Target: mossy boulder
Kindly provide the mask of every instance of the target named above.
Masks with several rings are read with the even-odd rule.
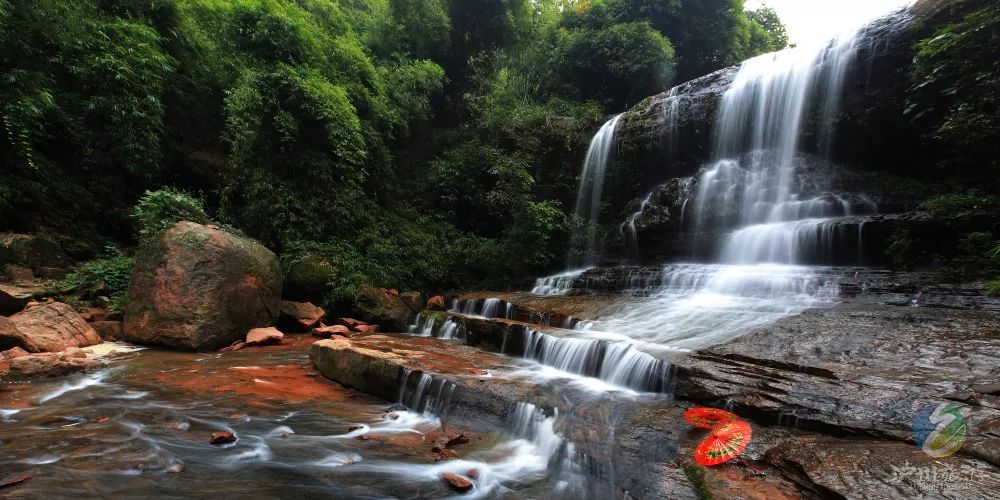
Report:
[[[385,331],[405,331],[415,318],[418,310],[413,309],[401,295],[394,290],[383,289],[367,285],[360,287],[353,304],[353,314],[368,323],[377,325]]]
[[[323,297],[329,283],[335,281],[338,276],[337,268],[326,258],[320,255],[308,252],[298,256],[286,266],[283,295],[285,299],[320,302]]]
[[[137,254],[125,317],[124,333],[127,340],[142,344],[152,344],[187,350],[217,349],[242,339],[250,329],[274,325],[279,314],[282,283],[281,269],[275,254],[255,241],[234,235],[213,227],[182,221],[158,236],[144,243]]]

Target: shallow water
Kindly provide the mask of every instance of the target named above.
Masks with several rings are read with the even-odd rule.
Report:
[[[172,498],[253,496],[257,498],[283,498],[320,495],[338,498],[402,498],[451,496],[452,492],[437,477],[443,470],[463,475],[476,468],[481,473],[474,490],[462,498],[531,495],[531,491],[555,491],[560,483],[551,465],[561,442],[549,423],[536,424],[531,435],[518,434],[516,422],[494,434],[472,434],[472,441],[456,448],[462,458],[438,463],[429,448],[442,431],[442,422],[432,415],[405,411],[386,412],[391,404],[342,387],[317,376],[308,362],[304,344],[285,349],[254,349],[221,355],[141,351],[112,362],[107,369],[89,374],[22,384],[0,384],[0,476],[30,472],[34,479],[2,491],[13,498],[115,497],[120,498]],[[235,443],[219,446],[208,444],[210,434],[217,431],[231,431],[239,438]],[[180,464],[183,472],[168,472]]]

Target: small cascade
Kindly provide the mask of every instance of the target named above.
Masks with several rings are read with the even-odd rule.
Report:
[[[585,157],[575,209],[575,213],[584,225],[573,236],[573,249],[584,248],[585,252],[582,257],[578,257],[571,251],[569,262],[571,268],[594,264],[598,257],[597,241],[599,231],[596,227],[599,221],[604,182],[605,171],[613,150],[615,130],[622,115],[620,113],[608,121],[601,127],[592,139]]]
[[[572,445],[564,441],[562,437],[554,430],[558,413],[558,409],[553,409],[554,415],[550,417],[535,405],[519,401],[508,417],[507,428],[511,437],[526,440],[537,446],[541,456],[550,461],[561,455],[568,455],[571,449]]]
[[[430,315],[426,315],[423,313],[419,313],[415,318],[414,323],[409,326],[408,331],[410,333],[416,335],[428,337],[433,336],[435,321],[434,317]]]
[[[456,312],[468,316],[473,316],[491,319],[495,318],[512,319],[516,313],[516,306],[513,304],[498,298],[455,300],[449,310],[451,312]]]
[[[546,277],[537,278],[534,286],[531,292],[540,295],[564,295],[572,289],[574,283],[587,269],[581,269],[566,272]]]
[[[398,402],[415,412],[431,414],[443,418],[451,402],[452,396],[456,387],[454,383],[442,378],[435,378],[423,372],[404,369],[401,384]]]
[[[619,231],[625,246],[626,253],[626,257],[633,260],[639,257],[639,246],[638,235],[636,227],[636,222],[643,214],[646,208],[649,204],[654,193],[651,190],[640,204],[638,210],[630,215],[620,227]]]
[[[429,314],[419,313],[407,331],[411,334],[426,337],[434,337],[444,339],[462,338],[464,335],[464,330],[463,326],[453,318],[446,318],[443,322],[439,322],[434,315]]]
[[[525,329],[525,358],[530,359],[565,372],[596,378],[618,386],[644,392],[672,393],[673,385],[672,368],[670,364],[635,349],[632,345],[622,342],[614,343],[599,339],[558,337],[546,334],[533,329]]]

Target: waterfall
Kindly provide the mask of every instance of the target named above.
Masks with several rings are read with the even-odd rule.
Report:
[[[569,371],[592,373],[617,385],[643,386],[642,358],[614,363],[610,351],[630,352],[629,342],[675,349],[695,349],[722,342],[805,309],[832,304],[837,297],[839,270],[802,265],[832,256],[835,242],[844,240],[833,218],[872,210],[867,200],[841,196],[828,190],[830,173],[807,161],[800,144],[807,119],[819,116],[817,150],[830,147],[833,121],[838,110],[844,79],[852,70],[863,31],[859,31],[814,48],[798,48],[765,55],[744,62],[719,102],[714,130],[713,161],[699,174],[691,204],[684,206],[697,237],[719,238],[713,264],[670,264],[663,267],[661,276],[630,285],[638,299],[611,307],[594,320],[577,323],[580,343],[622,335],[630,340],[607,345],[599,355],[591,352],[585,358],[586,344],[554,346],[541,356]],[[630,244],[638,246],[633,227],[641,212],[630,217],[622,228]],[[598,359],[603,369],[592,370],[593,359]],[[624,368],[616,375],[611,375],[612,366]]]
[[[844,80],[856,58],[861,30],[835,39],[819,47],[790,49],[753,58],[742,64],[731,86],[721,97],[714,134],[714,164],[701,175],[694,209],[697,226],[702,230],[730,230],[720,249],[721,262],[745,264],[758,262],[796,264],[808,257],[807,251],[816,251],[814,242],[824,240],[823,224],[827,218],[850,214],[851,206],[843,198],[825,191],[826,179],[824,174],[801,168],[800,143],[804,123],[812,109],[819,115],[819,150],[828,152],[832,142],[832,127],[838,108]]]
[[[622,115],[619,114],[603,124],[591,141],[584,161],[575,210],[575,214],[584,224],[573,236],[574,249],[585,245],[585,253],[581,260],[571,251],[569,262],[571,268],[595,264],[599,253],[597,246],[599,229],[596,227],[599,221],[604,182],[605,171],[613,149],[615,130]]]

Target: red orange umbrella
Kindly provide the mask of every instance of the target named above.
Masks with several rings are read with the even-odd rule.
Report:
[[[694,454],[696,461],[702,465],[711,466],[725,462],[735,457],[746,448],[752,435],[752,429],[746,421],[736,420],[721,425],[710,432],[709,436],[696,447]]]
[[[696,407],[690,409],[685,412],[684,417],[688,422],[696,426],[706,428],[713,428],[726,423],[739,420],[738,416],[730,412],[716,408],[704,407]]]

